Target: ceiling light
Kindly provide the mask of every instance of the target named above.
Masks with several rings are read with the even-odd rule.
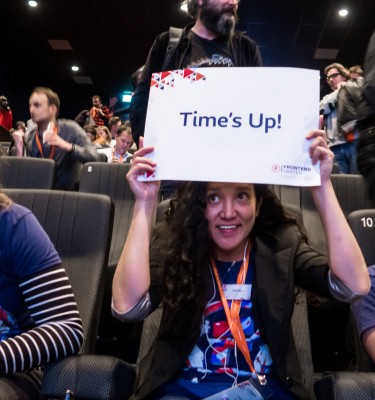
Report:
[[[72,71],[76,72],[79,71],[79,67],[77,66],[73,66],[71,67]]]
[[[348,10],[346,9],[343,9],[339,10],[338,14],[342,17],[346,17],[348,14]]]
[[[339,51],[339,49],[331,48],[317,48],[315,51],[314,58],[317,59],[329,59],[333,60],[336,59]]]
[[[28,2],[29,6],[31,7],[35,7],[39,4],[35,1],[32,1],[32,0]]]
[[[70,51],[74,49],[72,47],[68,40],[63,40],[47,39],[48,42],[52,49],[57,50],[65,50]]]
[[[134,92],[129,91],[125,91],[124,93],[123,91],[122,98],[122,102],[125,103],[130,103],[132,99],[133,93]]]
[[[81,76],[73,75],[73,80],[78,84],[88,84],[92,85],[94,83],[91,77],[87,76]]]
[[[185,12],[187,12],[187,4],[184,2],[181,6],[181,10]]]

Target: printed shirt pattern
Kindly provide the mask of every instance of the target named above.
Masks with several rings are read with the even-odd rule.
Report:
[[[235,348],[235,342],[229,327],[222,302],[216,287],[216,295],[207,305],[204,314],[204,321],[201,328],[201,333],[197,342],[187,360],[187,366],[184,370],[182,376],[188,379],[194,374],[200,373],[205,375],[224,374],[235,377],[246,377],[250,375],[250,370],[243,355],[240,350]],[[269,374],[272,369],[272,360],[268,346],[263,342],[259,330],[255,324],[253,316],[253,307],[251,298],[248,300],[243,300],[241,305],[240,318],[254,367],[257,372],[263,374]],[[220,278],[223,284],[235,284],[242,261],[234,263],[222,262],[216,262]],[[245,284],[252,285],[253,280],[253,262],[254,256],[252,251],[248,272]],[[229,308],[232,302],[228,300]]]

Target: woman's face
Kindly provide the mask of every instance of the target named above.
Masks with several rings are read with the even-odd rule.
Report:
[[[101,129],[97,129],[97,137],[103,137],[107,142],[108,136],[108,135],[106,131],[107,130]]]
[[[257,203],[253,184],[233,183],[207,183],[206,200],[207,205],[205,215],[208,222],[208,226],[209,234],[213,242],[213,257],[221,261],[238,261],[242,259],[246,242],[253,227],[259,208]]]

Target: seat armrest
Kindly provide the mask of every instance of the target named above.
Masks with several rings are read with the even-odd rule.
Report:
[[[362,400],[375,399],[375,373],[361,372],[333,372],[314,383],[314,390],[317,400],[344,400],[351,399]]]
[[[68,389],[72,391],[75,400],[103,400],[128,399],[132,392],[135,378],[135,366],[117,358],[111,356],[91,355],[86,354],[67,357],[56,361],[47,365],[43,374],[42,387],[42,393],[45,398],[50,399],[62,399]]]

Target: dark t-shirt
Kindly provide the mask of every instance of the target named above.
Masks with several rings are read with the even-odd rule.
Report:
[[[235,377],[244,379],[250,376],[249,367],[242,353],[235,347],[233,336],[229,326],[222,301],[217,288],[215,294],[206,306],[204,314],[204,321],[199,339],[188,358],[186,367],[181,376],[187,379],[208,377],[215,381],[227,378],[233,382]],[[249,290],[248,297],[241,300],[240,320],[255,370],[261,374],[269,374],[272,369],[272,359],[268,347],[261,337],[253,317],[253,307],[251,295],[254,273],[254,250],[251,254],[249,266],[245,281],[246,286]],[[241,268],[242,261],[232,263],[216,261],[219,276],[223,285],[235,285]],[[228,306],[231,307],[232,301],[228,299]],[[218,286],[213,279],[214,287]]]
[[[176,394],[183,395],[193,399],[205,398],[230,388],[234,385],[250,378],[249,368],[241,351],[236,348],[226,317],[220,296],[216,287],[215,294],[206,307],[200,336],[194,348],[188,358],[186,366],[176,379],[170,381],[157,390],[157,395]],[[272,375],[273,363],[268,346],[262,339],[253,317],[253,306],[251,298],[251,292],[254,276],[254,251],[251,252],[249,267],[245,282],[250,288],[250,296],[248,300],[242,300],[240,315],[241,322],[255,370],[262,374],[267,374],[268,388],[273,393],[270,399],[289,400],[296,398],[284,388],[278,378]],[[235,284],[241,267],[242,261],[230,263],[215,261],[222,284]],[[227,300],[230,308],[231,301]]]
[[[234,63],[233,50],[230,41],[226,38],[220,37],[210,40],[202,38],[195,34],[194,32],[190,31],[188,35],[191,42],[191,46],[184,59],[182,64],[184,68],[201,67],[233,67]]]
[[[182,68],[203,67],[234,67],[234,58],[232,45],[230,40],[224,37],[220,37],[210,40],[202,38],[190,30],[188,36],[191,42],[191,45],[185,56],[181,65]],[[163,198],[173,197],[177,190],[179,182],[177,181],[172,181],[166,180],[161,182],[161,193]]]

